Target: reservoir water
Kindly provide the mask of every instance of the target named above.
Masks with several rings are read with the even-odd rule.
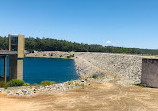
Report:
[[[77,74],[74,62],[74,60],[70,59],[46,58],[36,58],[31,57],[27,58],[24,58],[24,81],[31,84],[35,83],[40,84],[42,80],[43,81],[46,80],[58,82],[58,83],[63,82],[70,80],[73,80],[79,78],[79,75]],[[0,72],[1,77],[3,73],[3,68],[1,67]],[[0,65],[3,66],[3,62],[1,59]],[[8,75],[8,71],[7,69],[7,73]]]

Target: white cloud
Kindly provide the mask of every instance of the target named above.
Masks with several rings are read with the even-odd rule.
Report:
[[[109,41],[106,41],[107,44],[111,44],[113,42]]]

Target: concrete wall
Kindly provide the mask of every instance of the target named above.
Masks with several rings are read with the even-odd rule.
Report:
[[[150,87],[158,87],[158,59],[143,59],[142,66],[142,70],[141,83],[143,83]]]

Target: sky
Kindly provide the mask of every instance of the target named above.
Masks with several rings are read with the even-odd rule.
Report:
[[[158,0],[0,0],[0,36],[8,36],[8,34],[22,34],[26,37],[52,38],[62,40],[66,40],[74,42],[93,44],[99,44],[105,46],[109,45],[116,46],[136,48],[158,49]]]

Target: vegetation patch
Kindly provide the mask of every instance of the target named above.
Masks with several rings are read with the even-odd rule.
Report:
[[[0,81],[0,87],[3,88],[11,87],[20,86],[30,86],[30,87],[34,86],[38,87],[41,85],[39,84],[35,83],[31,85],[29,83],[25,83],[23,80],[13,79],[12,80],[8,81],[10,82]],[[57,83],[53,81],[49,81],[45,80],[47,81],[42,81],[41,84],[42,85],[45,86],[55,84]]]
[[[67,51],[84,52],[98,52],[115,53],[122,53],[139,54],[143,54],[158,55],[158,50],[151,49],[147,49],[131,48],[118,47],[112,46],[105,46],[94,44],[92,45],[80,43],[71,42],[64,40],[60,40],[48,38],[43,38],[41,39],[37,37],[38,38],[34,38],[30,37],[29,38],[25,38],[25,44],[26,50],[27,50],[33,53],[35,51],[33,50],[40,51],[64,51],[69,52]],[[7,50],[8,48],[8,37],[4,37],[0,36],[0,49]]]
[[[47,81],[43,81],[42,80],[41,85],[45,86],[55,84],[57,83],[53,81],[49,81],[45,80]]]
[[[105,77],[105,74],[101,73],[99,74],[95,74],[90,77],[93,78],[95,79]]]
[[[74,84],[70,81],[68,81],[68,85]]]
[[[43,54],[43,56],[46,56],[46,54]]]
[[[29,83],[25,83],[23,80],[13,79],[12,80],[8,81],[10,82],[0,81],[0,87],[5,88],[9,87],[22,86],[29,86],[30,84]]]
[[[68,56],[67,55],[67,59],[70,59],[72,57]]]
[[[6,86],[6,82],[4,81],[0,81],[0,87],[5,88]]]
[[[85,84],[83,83],[82,82],[81,86],[84,90],[85,87]]]
[[[23,80],[13,79],[6,83],[7,84],[7,88],[8,87],[21,86],[25,85],[24,84],[24,81]]]
[[[75,83],[75,86],[79,86],[80,84],[79,83]]]
[[[30,86],[30,84],[28,83],[24,83],[23,87],[24,86]]]
[[[67,56],[68,60],[69,59],[72,57],[74,57],[74,54]]]
[[[150,87],[143,83],[138,83],[140,84],[136,84],[136,85],[141,87],[144,88],[152,88],[154,87]]]

